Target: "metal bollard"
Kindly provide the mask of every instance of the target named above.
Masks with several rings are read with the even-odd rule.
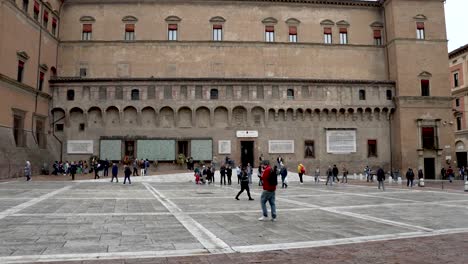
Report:
[[[402,178],[400,177],[398,177],[398,184],[402,184]]]
[[[465,186],[464,191],[467,192],[468,192],[468,181],[465,181],[465,185],[463,186]]]
[[[424,178],[420,178],[422,179],[419,179],[419,184],[418,182],[419,187],[425,187]]]

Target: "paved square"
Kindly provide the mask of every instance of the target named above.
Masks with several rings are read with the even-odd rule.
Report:
[[[251,190],[254,201],[247,201],[247,194],[242,194],[239,202],[233,198],[240,189],[236,182],[231,186],[209,185],[194,185],[191,173],[174,175],[134,177],[131,185],[112,183],[107,178],[95,181],[59,182],[11,182],[0,184],[0,263],[15,263],[26,262],[159,257],[241,252],[258,252],[267,250],[303,248],[404,238],[424,237],[468,232],[468,195],[463,193],[411,190],[389,188],[383,193],[375,187],[340,184],[329,187],[309,181],[302,185],[292,180],[288,189],[277,189],[278,222],[259,222],[261,188],[254,183]]]

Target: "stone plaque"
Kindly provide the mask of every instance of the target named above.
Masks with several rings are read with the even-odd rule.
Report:
[[[327,152],[330,153],[341,154],[352,153],[356,152],[356,130],[327,130],[326,134],[327,144]]]
[[[253,130],[249,130],[247,131],[237,131],[236,133],[236,137],[241,138],[250,138],[254,137],[255,138],[259,136],[258,131]]]
[[[231,141],[229,140],[219,140],[218,143],[218,154],[231,154]]]
[[[269,147],[269,153],[274,154],[283,154],[294,153],[294,140],[270,140],[268,141]]]
[[[67,154],[93,154],[93,140],[68,140],[67,143]]]

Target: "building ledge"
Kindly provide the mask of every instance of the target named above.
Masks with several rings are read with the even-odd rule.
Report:
[[[40,96],[47,99],[52,99],[52,96],[44,92],[40,91],[39,91],[33,87],[30,86],[20,82],[0,73],[0,82],[4,82],[14,87],[30,93],[32,94],[36,94],[36,93]]]

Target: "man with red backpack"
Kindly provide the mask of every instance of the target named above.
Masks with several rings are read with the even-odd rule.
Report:
[[[300,184],[303,184],[303,176],[305,173],[305,168],[303,164],[299,164],[298,167],[298,173],[300,181]]]
[[[259,221],[264,221],[268,220],[268,211],[266,205],[267,202],[269,202],[271,209],[271,214],[272,218],[271,221],[275,222],[277,217],[276,213],[275,196],[276,187],[278,182],[277,177],[277,167],[271,168],[268,161],[263,161],[264,170],[262,174],[261,179],[263,183],[263,191],[261,197],[261,204],[263,216],[259,218]]]

